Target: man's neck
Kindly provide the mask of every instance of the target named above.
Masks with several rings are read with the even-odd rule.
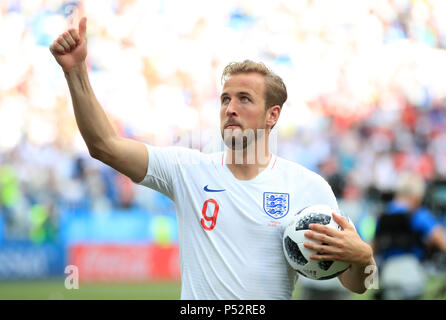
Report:
[[[268,150],[268,148],[259,154],[256,151],[255,154],[248,152],[247,148],[242,150],[237,150],[227,149],[226,152],[225,163],[234,176],[236,178],[240,180],[250,180],[256,177],[261,172],[268,167],[269,164],[272,157],[272,155]]]

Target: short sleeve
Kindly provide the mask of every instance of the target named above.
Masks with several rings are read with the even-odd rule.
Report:
[[[149,157],[148,167],[146,175],[142,181],[137,183],[162,193],[172,200],[175,198],[175,183],[181,175],[181,171],[193,164],[200,161],[199,151],[182,147],[162,147],[150,146],[146,144]]]
[[[427,240],[434,229],[439,223],[429,210],[425,209],[421,209],[417,210],[414,214],[411,221],[413,229],[419,232],[422,236],[424,240]]]
[[[160,192],[172,199],[173,197],[173,187],[175,172],[175,158],[176,158],[174,150],[170,148],[157,147],[146,145],[149,157],[148,168],[144,178],[139,184]]]
[[[314,203],[323,204],[327,205],[336,210],[338,214],[341,214],[335,195],[331,187],[327,181],[320,176],[317,175],[311,188],[309,188],[311,194],[312,194]]]

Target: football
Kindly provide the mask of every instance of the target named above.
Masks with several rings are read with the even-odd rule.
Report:
[[[313,205],[305,208],[295,214],[293,218],[284,230],[283,239],[283,248],[286,259],[292,268],[302,275],[308,278],[318,280],[325,280],[333,278],[339,275],[343,272],[350,266],[348,263],[340,261],[322,261],[310,260],[309,256],[315,252],[304,247],[304,242],[315,242],[313,240],[306,238],[304,234],[309,229],[309,225],[315,223],[322,224],[339,230],[343,230],[334,220],[332,216],[332,212],[339,213],[326,205]],[[349,222],[351,223],[350,219],[346,217]]]

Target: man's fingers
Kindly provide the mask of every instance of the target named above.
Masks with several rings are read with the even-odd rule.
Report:
[[[80,42],[80,38],[78,33],[76,29],[72,28],[68,30],[68,31],[72,38],[76,43],[79,43]]]
[[[325,234],[331,237],[336,237],[338,234],[338,230],[334,229],[335,228],[330,227],[320,224],[315,223],[309,225],[310,230]]]
[[[338,255],[341,251],[339,248],[332,246],[314,243],[312,242],[304,242],[304,247],[308,249],[316,252],[316,256],[321,259],[321,256],[325,258],[326,255]]]
[[[79,24],[79,31],[73,28],[69,29],[58,37],[53,43],[50,47],[50,51],[54,53],[62,54],[67,53],[75,49],[78,44],[80,43],[81,39],[81,33],[85,36],[86,30],[86,18],[82,18]]]
[[[82,17],[79,23],[79,35],[80,39],[85,39],[86,35],[87,22],[87,18],[86,17]]]
[[[66,40],[65,40],[63,35],[61,35],[61,37],[60,35],[56,41],[59,45],[63,47],[66,51],[69,51],[70,50],[70,46]]]
[[[322,255],[320,254],[313,254],[308,257],[312,260],[325,261],[331,261],[335,260],[340,261],[338,256],[333,254]]]
[[[70,46],[70,50],[74,49],[76,46],[76,41],[74,40],[69,32],[65,32],[63,35],[63,37],[65,40]]]
[[[52,53],[63,54],[65,53],[65,51],[64,47],[57,43],[58,42],[52,42],[54,43],[50,46],[50,50]]]
[[[348,229],[350,226],[350,224],[345,217],[342,216],[335,213],[332,214],[334,219],[339,225],[343,230]]]
[[[325,234],[309,231],[308,231],[304,234],[306,238],[311,239],[320,243],[321,243],[337,247],[342,247],[342,241],[336,238]]]

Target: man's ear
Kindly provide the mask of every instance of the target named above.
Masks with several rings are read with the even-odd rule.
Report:
[[[271,107],[266,111],[266,125],[272,129],[277,122],[279,118],[281,110],[281,108],[279,105],[275,105]]]

